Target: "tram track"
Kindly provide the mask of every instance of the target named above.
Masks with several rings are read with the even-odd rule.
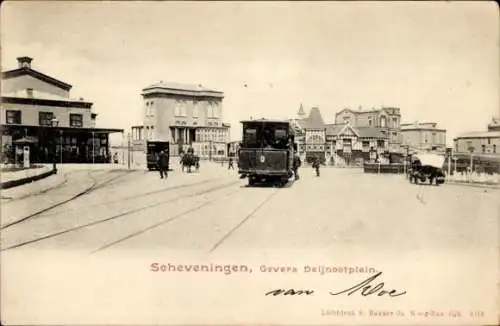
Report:
[[[117,176],[111,178],[100,183],[92,174],[89,170],[88,176],[92,181],[91,185],[83,190],[73,195],[69,198],[51,205],[21,218],[11,222],[4,224],[0,226],[0,230],[4,230],[13,226],[19,224],[36,217],[42,214],[64,205],[78,198],[88,194],[96,190],[100,189],[104,187],[108,184],[126,175],[124,174]]]
[[[268,196],[248,214],[234,227],[215,243],[209,251],[211,253],[214,251],[225,241],[232,235],[244,224],[253,216],[267,203],[277,194],[279,190],[277,189],[276,189]]]
[[[1,249],[1,251],[5,251],[26,246],[32,244],[67,234],[107,222],[115,220],[119,218],[150,209],[163,205],[185,199],[204,195],[208,193],[227,188],[228,188],[241,182],[238,180],[227,183],[196,192],[171,198],[157,203],[136,208],[117,214],[112,215],[98,220],[73,227],[60,231],[51,233],[37,238],[21,242]],[[208,205],[209,203],[217,200],[217,198],[204,203],[204,205]],[[196,209],[191,209],[184,213],[185,215]],[[197,206],[196,210],[202,208]]]
[[[193,213],[222,199],[234,195],[242,189],[240,188],[235,191],[221,196],[198,205],[180,213],[173,215],[166,219],[147,227],[129,234],[123,237],[117,239],[89,253],[92,255],[136,237],[154,229],[184,217],[189,217],[188,214]],[[209,251],[210,253],[214,251],[226,240],[232,235],[253,216],[267,203],[280,191],[276,189],[261,202],[234,227],[216,242]]]
[[[192,187],[209,183],[213,181],[217,180],[217,178],[213,178],[209,179],[187,184],[183,184],[169,187],[136,194],[125,197],[122,197],[90,205],[84,206],[87,208],[91,208],[101,206],[105,206],[111,204],[125,201],[138,199],[144,197],[157,194],[171,191],[180,189]],[[67,208],[69,209],[64,209],[57,212],[46,214],[47,217],[53,214],[58,214],[78,210],[78,208]]]

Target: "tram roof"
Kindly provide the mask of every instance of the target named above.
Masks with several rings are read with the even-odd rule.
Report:
[[[240,121],[240,123],[279,123],[286,124],[290,125],[292,123],[288,120],[271,119],[267,119],[261,118],[263,119],[259,119],[245,120]]]

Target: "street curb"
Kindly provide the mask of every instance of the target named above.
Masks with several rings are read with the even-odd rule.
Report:
[[[480,188],[486,188],[491,189],[500,190],[500,185],[489,184],[473,183],[461,182],[457,182],[447,181],[446,183],[450,185],[463,186],[473,187]]]
[[[58,171],[53,169],[46,172],[33,176],[5,182],[0,183],[0,189],[7,189],[19,186],[36,181],[43,179],[53,174],[54,174],[58,173],[56,172]]]

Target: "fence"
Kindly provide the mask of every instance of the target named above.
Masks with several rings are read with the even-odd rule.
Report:
[[[406,171],[405,170],[404,164],[396,163],[390,164],[368,163],[364,163],[363,167],[364,169],[364,173],[374,173],[395,174],[402,174]]]

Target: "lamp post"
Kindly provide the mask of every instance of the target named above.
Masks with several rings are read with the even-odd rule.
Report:
[[[473,153],[475,149],[473,146],[471,146],[468,148],[470,152],[470,167],[469,182],[472,182],[473,163]]]
[[[57,173],[57,169],[56,165],[57,159],[56,151],[57,153],[56,139],[56,135],[55,131],[58,126],[59,122],[55,117],[51,119],[51,125],[53,129],[54,133],[53,131],[54,138],[53,136],[53,156],[54,154],[53,161],[53,169],[54,173]],[[61,145],[62,147],[62,144]]]

